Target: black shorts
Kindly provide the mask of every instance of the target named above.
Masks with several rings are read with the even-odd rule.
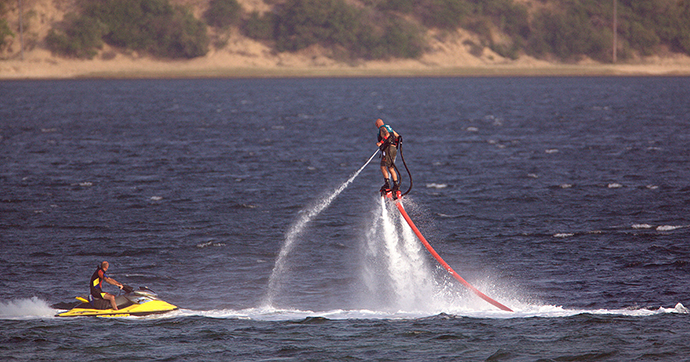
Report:
[[[397,149],[395,146],[389,145],[382,153],[381,161],[380,165],[385,167],[390,168],[394,167],[394,164],[396,159],[397,153]]]

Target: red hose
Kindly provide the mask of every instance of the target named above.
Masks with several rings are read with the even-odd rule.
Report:
[[[452,276],[485,301],[504,311],[512,311],[511,309],[489,297],[470,284],[465,280],[450,267],[433,248],[430,244],[424,237],[405,211],[400,200],[395,204],[404,218],[425,247],[434,257]]]

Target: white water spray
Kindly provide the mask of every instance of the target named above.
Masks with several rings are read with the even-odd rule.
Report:
[[[274,300],[280,289],[281,277],[285,268],[286,258],[294,247],[298,235],[300,235],[308,223],[330,205],[335,198],[346,189],[361,172],[371,161],[379,151],[378,148],[363,166],[352,175],[348,180],[338,187],[335,191],[324,197],[306,210],[303,210],[301,218],[288,230],[285,241],[280,251],[269,280],[267,297],[264,305],[267,307],[273,307]]]
[[[368,289],[362,297],[374,310],[403,311],[422,311],[437,310],[432,296],[437,294],[432,270],[418,240],[402,218],[394,209],[388,209],[392,204],[382,198],[376,211],[378,215],[373,219],[373,223],[366,234],[365,248],[363,255],[362,270],[363,280]]]

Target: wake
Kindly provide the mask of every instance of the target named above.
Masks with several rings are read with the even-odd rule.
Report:
[[[50,318],[57,314],[57,311],[49,306],[47,302],[36,297],[25,299],[18,299],[7,301],[0,301],[0,319],[16,319],[39,318]]]
[[[568,309],[561,306],[547,305],[522,305],[514,307],[514,313],[507,313],[497,310],[475,310],[464,308],[451,308],[441,313],[432,313],[410,310],[399,310],[395,311],[370,309],[338,309],[318,311],[285,308],[259,307],[235,310],[231,309],[200,310],[180,309],[168,313],[146,316],[131,316],[122,318],[143,320],[194,317],[263,321],[297,321],[315,318],[321,318],[331,320],[414,320],[430,318],[441,316],[456,318],[498,319],[549,318],[563,318],[581,315],[594,315],[640,317],[647,317],[663,315],[690,315],[690,310],[681,303],[677,303],[673,308],[660,307],[656,309],[635,308],[613,309]],[[63,318],[54,316],[64,310],[52,309],[46,301],[35,297],[27,299],[19,299],[8,301],[0,301],[0,320],[16,320],[49,319],[70,321],[75,318]]]
[[[438,317],[451,318],[502,319],[552,318],[565,318],[580,315],[595,315],[615,317],[650,317],[664,315],[689,315],[690,311],[679,302],[675,307],[671,308],[646,309],[642,308],[634,309],[629,308],[619,309],[596,309],[592,310],[578,309],[570,309],[552,305],[530,305],[517,309],[512,313],[508,313],[498,310],[473,310],[460,308],[439,313],[430,314],[418,311],[387,311],[367,309],[337,309],[321,311],[294,309],[280,309],[261,307],[236,310],[225,309],[201,311],[182,309],[165,314],[139,317],[126,317],[141,319],[156,319],[197,317],[275,322],[292,321],[301,321],[315,319],[338,320],[396,320],[411,321]]]

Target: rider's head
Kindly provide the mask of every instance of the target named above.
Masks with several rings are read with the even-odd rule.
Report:
[[[379,128],[384,125],[384,123],[382,119],[377,119],[375,123],[377,128]]]
[[[101,269],[105,271],[107,271],[108,267],[109,267],[109,263],[107,261],[103,261],[101,264]]]

